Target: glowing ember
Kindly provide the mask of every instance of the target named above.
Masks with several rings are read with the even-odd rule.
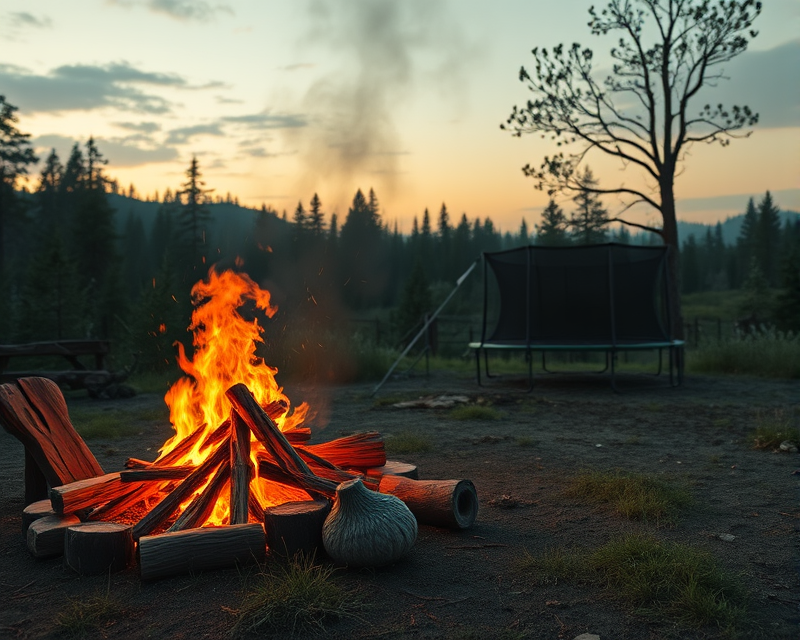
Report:
[[[256,319],[247,320],[237,311],[249,301],[272,318],[278,309],[270,303],[270,295],[245,274],[228,271],[217,273],[212,266],[207,280],[199,282],[192,289],[193,301],[196,307],[192,315],[194,355],[191,361],[179,343],[178,365],[188,376],[177,381],[165,396],[175,434],[162,448],[161,457],[167,454],[181,441],[199,429],[204,431],[194,447],[176,464],[199,465],[208,456],[209,448],[205,443],[207,436],[230,416],[231,406],[224,392],[236,383],[245,383],[261,406],[281,400],[289,408],[289,401],[274,379],[277,370],[256,356],[256,348],[263,332]],[[293,492],[287,488],[257,479],[251,483],[251,490],[264,507],[305,496],[304,492]],[[274,420],[283,432],[302,424],[309,408],[304,402],[291,413]],[[228,519],[227,497],[221,496],[210,522],[220,525]],[[253,462],[263,447],[251,437]]]

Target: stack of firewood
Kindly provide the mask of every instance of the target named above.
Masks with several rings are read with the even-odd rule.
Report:
[[[96,476],[51,488],[50,499],[27,506],[23,517],[29,550],[38,557],[64,552],[67,564],[84,574],[128,567],[137,553],[142,578],[152,579],[183,572],[210,569],[264,558],[268,548],[271,553],[291,553],[298,550],[310,551],[319,546],[321,528],[339,484],[357,478],[374,491],[392,494],[403,500],[421,524],[454,528],[471,527],[477,513],[477,495],[470,480],[420,481],[415,479],[416,467],[387,461],[381,436],[375,432],[353,435],[321,444],[308,444],[310,429],[281,432],[273,421],[288,411],[286,405],[277,402],[262,408],[243,384],[234,385],[225,393],[233,406],[228,420],[211,432],[197,430],[152,463],[130,458],[124,471]],[[265,509],[250,488],[256,477],[278,483],[305,499]],[[226,487],[231,500],[226,526],[204,527]],[[208,452],[203,462],[196,466],[183,464],[188,452],[198,449]],[[251,456],[251,433],[259,445],[255,456]],[[131,524],[130,513],[144,513]]]

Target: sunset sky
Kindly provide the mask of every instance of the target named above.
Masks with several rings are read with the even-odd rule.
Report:
[[[531,48],[576,42],[594,47],[597,68],[607,67],[609,42],[591,36],[586,25],[591,0],[448,0],[238,0],[213,2],[181,0],[4,0],[0,9],[0,94],[19,109],[19,129],[30,134],[41,157],[54,147],[64,162],[73,143],[93,136],[109,161],[108,174],[146,194],[180,186],[192,156],[197,155],[208,188],[237,195],[242,204],[292,210],[318,192],[326,212],[344,214],[356,188],[375,188],[386,220],[409,232],[412,218],[428,207],[435,216],[444,201],[455,221],[464,211],[469,218],[490,216],[503,230],[517,230],[523,217],[533,226],[547,198],[519,170],[526,163],[538,164],[553,148],[537,137],[514,138],[498,129],[515,104],[523,104],[530,95],[518,80],[519,67],[532,63]],[[701,97],[696,109],[707,101],[749,105],[762,116],[750,139],[733,141],[729,148],[695,146],[676,185],[681,219],[709,223],[742,212],[748,197],[770,190],[781,208],[800,211],[800,1],[767,0],[756,26],[760,33],[748,51],[725,68],[731,79]],[[619,166],[598,162],[591,167],[602,179],[619,180]]]

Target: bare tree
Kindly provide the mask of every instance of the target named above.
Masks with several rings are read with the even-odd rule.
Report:
[[[731,138],[750,135],[740,130],[755,124],[759,118],[747,106],[706,106],[690,112],[703,86],[711,86],[724,77],[722,65],[743,52],[757,33],[750,28],[761,11],[761,2],[746,0],[611,0],[603,10],[590,9],[589,29],[593,35],[619,34],[618,44],[609,51],[613,60],[612,73],[601,82],[592,73],[593,50],[574,44],[569,48],[559,45],[551,50],[534,48],[535,72],[531,75],[523,66],[519,77],[535,96],[523,107],[515,107],[503,128],[516,134],[537,133],[557,141],[558,145],[575,145],[575,152],[546,156],[538,169],[527,164],[522,171],[535,180],[538,189],[569,195],[582,192],[620,196],[624,204],[623,211],[638,203],[645,203],[660,213],[663,226],[656,228],[615,217],[609,219],[660,234],[670,249],[669,267],[671,276],[670,317],[675,334],[683,335],[679,294],[678,239],[673,182],[688,148],[695,142],[729,144]],[[637,169],[644,179],[609,187],[587,184],[578,168],[590,152],[618,159],[627,168]]]

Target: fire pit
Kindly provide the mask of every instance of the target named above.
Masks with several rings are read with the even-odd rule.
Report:
[[[477,513],[477,495],[470,480],[417,480],[414,466],[387,461],[382,438],[377,432],[361,433],[318,444],[310,444],[311,430],[305,424],[311,409],[304,403],[293,408],[275,379],[276,370],[255,355],[263,331],[256,320],[246,320],[238,309],[250,302],[271,318],[276,311],[269,294],[245,275],[227,271],[219,274],[212,269],[207,280],[196,284],[192,292],[196,308],[192,317],[195,353],[190,361],[181,345],[177,361],[187,375],[173,385],[166,396],[175,435],[166,442],[155,462],[129,459],[123,472],[101,474],[88,448],[80,454],[91,459],[72,475],[77,481],[64,483],[64,477],[48,469],[59,449],[60,428],[67,434],[71,429],[61,394],[37,382],[0,386],[0,409],[4,426],[22,441],[52,486],[48,499],[28,506],[23,517],[29,549],[36,557],[65,553],[67,563],[83,574],[127,567],[137,558],[142,578],[151,579],[263,559],[265,555],[319,550],[323,525],[340,485],[358,480],[374,492],[398,497],[421,524],[460,529],[471,527]],[[41,406],[54,405],[55,429],[44,429],[23,406],[26,401],[38,406],[36,415],[47,417]],[[85,446],[76,435],[75,447]]]

